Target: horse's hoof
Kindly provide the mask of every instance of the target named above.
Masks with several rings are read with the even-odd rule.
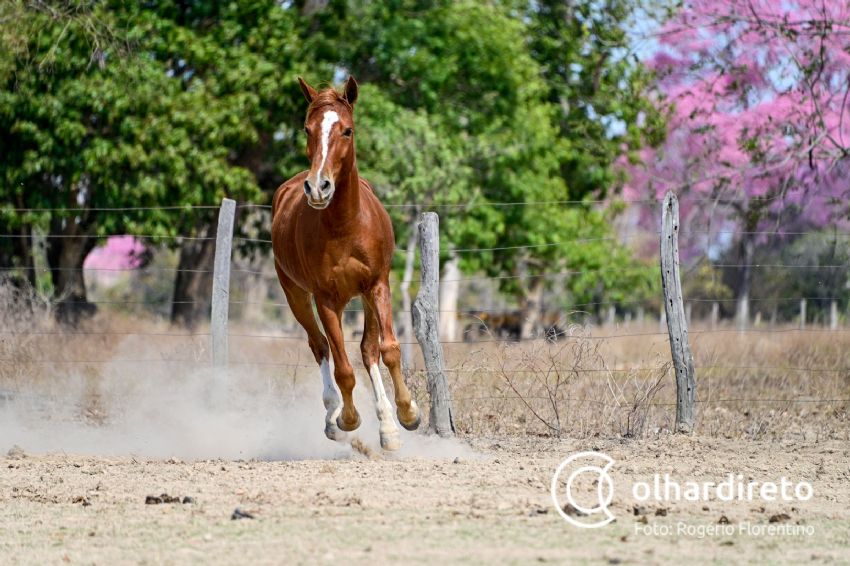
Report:
[[[406,416],[409,417],[405,420],[400,410],[397,411],[397,415],[400,423],[406,430],[413,431],[417,429],[421,422],[421,415],[418,407],[414,401],[411,401],[410,409]]]
[[[327,438],[333,441],[344,441],[346,438],[346,433],[339,429],[339,427],[333,422],[326,422],[325,430],[325,434]]]
[[[398,450],[401,446],[401,442],[399,432],[395,430],[389,433],[380,433],[380,443],[383,450],[390,451],[394,451]]]
[[[347,425],[343,419],[342,420],[342,415],[338,416],[336,420],[337,427],[342,431],[349,432],[356,430],[361,425],[361,419],[359,414],[355,410],[355,415],[356,419],[351,425]]]
[[[416,431],[421,423],[421,417],[417,412],[416,418],[411,423],[406,423],[400,419],[399,420],[400,424],[407,430],[412,431]]]

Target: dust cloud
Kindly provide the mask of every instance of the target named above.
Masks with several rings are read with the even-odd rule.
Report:
[[[18,386],[0,396],[0,450],[6,451],[16,445],[31,453],[60,453],[96,455],[130,455],[145,458],[280,460],[362,458],[350,445],[354,437],[380,455],[378,428],[369,379],[358,369],[355,402],[363,421],[359,430],[348,434],[347,441],[333,442],[324,437],[324,410],[321,398],[322,386],[318,368],[280,377],[268,368],[238,366],[218,372],[205,364],[175,363],[162,359],[164,353],[137,340],[126,339],[111,358],[115,361],[76,369],[64,365],[50,368],[49,387],[44,387],[44,375],[30,387],[27,379],[17,380]],[[475,458],[475,454],[463,442],[401,430],[403,447],[395,453],[384,453],[384,458],[430,458],[434,459]],[[138,359],[155,359],[148,363],[126,363]]]

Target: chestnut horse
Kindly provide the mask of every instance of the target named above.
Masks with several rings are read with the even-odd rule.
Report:
[[[297,174],[278,188],[273,199],[272,239],[276,271],[294,316],[307,333],[309,346],[319,367],[323,382],[323,401],[327,411],[325,433],[332,440],[344,439],[343,432],[357,429],[361,421],[352,399],[355,375],[346,353],[341,321],[343,309],[354,296],[361,295],[365,316],[361,345],[362,359],[371,380],[380,428],[380,446],[389,451],[400,447],[399,433],[383,384],[378,364],[382,358],[393,380],[398,419],[407,430],[415,430],[420,422],[419,410],[403,379],[399,344],[394,333],[389,282],[389,272],[394,251],[394,235],[390,219],[368,182],[359,176],[356,162],[353,108],[358,96],[358,86],[353,77],[349,77],[342,94],[331,88],[318,92],[299,77],[300,88],[309,103],[305,124],[310,169]],[[333,356],[334,378],[342,397],[342,402],[330,375],[329,354]],[[315,304],[325,335],[321,331],[314,316],[311,299]]]

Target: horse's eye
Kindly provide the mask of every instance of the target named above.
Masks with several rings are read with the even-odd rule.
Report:
[[[351,137],[353,132],[352,128],[346,128],[343,132],[343,134],[342,135],[347,138],[349,138]]]
[[[304,130],[304,131],[309,137],[310,132],[308,127],[305,127]]]

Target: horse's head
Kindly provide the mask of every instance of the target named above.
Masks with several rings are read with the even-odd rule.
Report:
[[[349,77],[342,94],[331,88],[318,92],[299,77],[299,82],[302,91],[309,103],[305,125],[305,131],[307,135],[307,156],[311,163],[310,169],[304,184],[304,190],[309,205],[316,209],[323,209],[328,207],[335,192],[335,183],[340,177],[341,172],[350,171],[354,161],[354,135],[353,106],[358,96],[358,86],[353,77]]]

